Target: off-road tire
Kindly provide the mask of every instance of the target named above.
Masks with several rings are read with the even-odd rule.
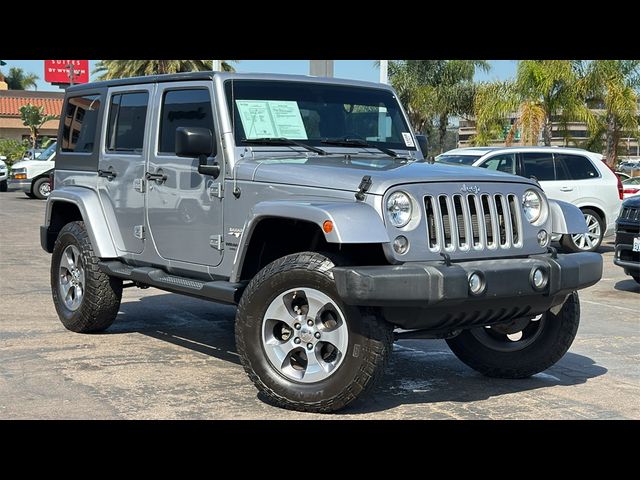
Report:
[[[108,328],[116,318],[120,305],[122,293],[122,280],[111,277],[100,271],[98,265],[99,260],[95,255],[83,221],[75,221],[64,226],[57,237],[52,254],[51,273],[51,287],[54,304],[59,317],[63,325],[69,330],[79,333],[93,333],[102,331]],[[83,260],[85,275],[85,287],[84,296],[80,305],[75,311],[69,310],[59,296],[58,284],[59,280],[59,268],[61,257],[66,247],[71,244],[75,245],[79,250]]]
[[[568,234],[562,235],[560,242],[561,246],[563,247],[564,251],[572,253],[583,252],[594,252],[598,250],[604,238],[606,227],[602,218],[600,214],[595,211],[591,209],[586,208],[581,210],[583,214],[590,214],[596,218],[600,226],[601,235],[599,239],[597,244],[593,247],[589,249],[582,249],[577,246],[573,240],[572,235]]]
[[[46,183],[50,183],[50,182],[49,178],[45,177],[41,178],[37,179],[33,184],[31,191],[32,195],[36,198],[42,200],[46,200],[48,197],[48,195],[43,195],[40,191],[40,186]]]
[[[335,264],[324,255],[312,252],[304,252],[286,256],[276,260],[265,267],[251,280],[243,294],[237,312],[235,329],[237,350],[244,368],[251,380],[270,402],[280,407],[299,411],[328,413],[339,410],[370,391],[382,376],[391,351],[393,342],[392,327],[374,309],[361,309],[345,305],[338,295],[331,270]],[[263,316],[270,303],[279,294],[290,288],[314,288],[329,296],[344,313],[349,333],[348,347],[343,362],[330,377],[315,383],[299,383],[285,377],[271,365],[263,349],[261,335]]]
[[[568,297],[565,303],[557,315],[553,315],[550,311],[546,312],[547,317],[538,338],[531,344],[521,350],[509,352],[499,351],[489,348],[478,340],[469,330],[464,331],[457,336],[447,340],[448,345],[456,356],[468,366],[481,373],[490,377],[516,379],[529,377],[545,370],[560,360],[569,349],[576,335],[579,326],[580,312],[579,300],[577,292],[573,292]]]

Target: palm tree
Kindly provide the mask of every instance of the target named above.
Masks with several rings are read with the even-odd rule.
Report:
[[[9,89],[12,90],[25,90],[31,87],[37,90],[37,85],[36,81],[40,78],[37,75],[32,73],[26,74],[22,68],[12,67],[9,71],[8,75],[4,77]]]
[[[490,67],[487,61],[480,60],[409,60],[389,62],[389,75],[392,84],[398,93],[401,101],[406,108],[413,127],[416,131],[430,134],[435,123],[438,132],[437,143],[439,152],[443,152],[447,128],[451,117],[471,114],[473,110],[473,99],[475,95],[475,87],[472,81],[477,68],[488,72]]]
[[[507,135],[506,141],[507,145],[512,141],[517,130],[522,131],[523,143],[533,145],[537,144],[541,132],[545,146],[551,145],[552,131],[552,123],[556,117],[565,127],[563,131],[565,138],[569,135],[566,126],[569,121],[585,121],[590,126],[594,126],[594,118],[585,103],[586,84],[578,74],[580,66],[578,62],[565,60],[524,60],[519,62],[515,80],[503,82],[492,82],[479,85],[474,107],[478,134],[475,139],[476,144],[485,144],[493,139],[492,135],[503,126],[513,113],[516,113],[516,118]]]
[[[614,168],[617,162],[619,146],[622,138],[639,135],[638,118],[638,89],[640,85],[640,60],[595,60],[588,63],[585,76],[588,99],[596,106],[600,108],[596,112],[596,127],[591,130],[591,136],[586,143],[593,144],[600,144],[600,139],[604,136],[604,153],[607,164]]]
[[[100,73],[98,80],[105,80],[138,76],[175,73],[195,71],[206,71],[212,69],[212,60],[101,60],[96,66],[94,73]],[[236,70],[230,65],[229,61],[222,61],[222,65],[223,71],[232,72]]]

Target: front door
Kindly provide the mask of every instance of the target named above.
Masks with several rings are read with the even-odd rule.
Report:
[[[222,200],[217,192],[224,173],[216,180],[198,173],[198,159],[177,157],[175,153],[175,132],[178,127],[198,127],[210,129],[216,138],[213,113],[212,82],[181,82],[168,85],[158,84],[155,103],[160,109],[155,144],[150,150],[147,172],[147,209],[149,228],[159,254],[165,259],[202,265],[216,266],[222,261]]]
[[[144,194],[139,182],[145,172],[145,157],[151,143],[145,133],[150,123],[151,110],[148,106],[153,93],[153,86],[115,87],[109,90],[107,101],[108,109],[102,144],[100,150],[98,188],[100,199],[109,219],[117,223],[117,227],[111,229],[118,250],[133,253],[141,253],[144,246]]]

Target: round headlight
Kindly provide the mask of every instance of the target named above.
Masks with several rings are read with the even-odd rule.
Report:
[[[411,219],[413,209],[411,200],[408,195],[402,192],[395,192],[388,197],[387,204],[387,210],[389,219],[392,225],[399,228],[403,227],[408,224]]]
[[[539,220],[542,214],[543,208],[543,201],[541,196],[536,191],[532,190],[528,190],[523,194],[522,204],[525,215],[527,219],[530,223],[534,223]]]

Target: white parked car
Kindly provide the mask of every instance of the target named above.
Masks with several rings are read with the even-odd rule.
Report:
[[[5,162],[6,158],[5,156],[0,156],[0,192],[6,192],[7,190],[8,168]]]
[[[35,160],[25,160],[15,163],[11,169],[11,177],[8,183],[13,187],[24,191],[26,195],[32,198],[47,199],[50,193],[51,189],[49,174],[53,171],[55,165],[56,145],[57,141],[48,146]]]
[[[615,235],[615,222],[620,210],[623,197],[622,183],[612,170],[602,161],[603,155],[576,148],[554,147],[480,147],[476,148],[461,148],[448,151],[436,157],[436,162],[481,167],[538,180],[548,197],[574,204],[582,210],[590,233],[577,235],[564,235],[553,240],[559,240],[564,248],[571,251],[595,251],[600,245],[604,237]]]

